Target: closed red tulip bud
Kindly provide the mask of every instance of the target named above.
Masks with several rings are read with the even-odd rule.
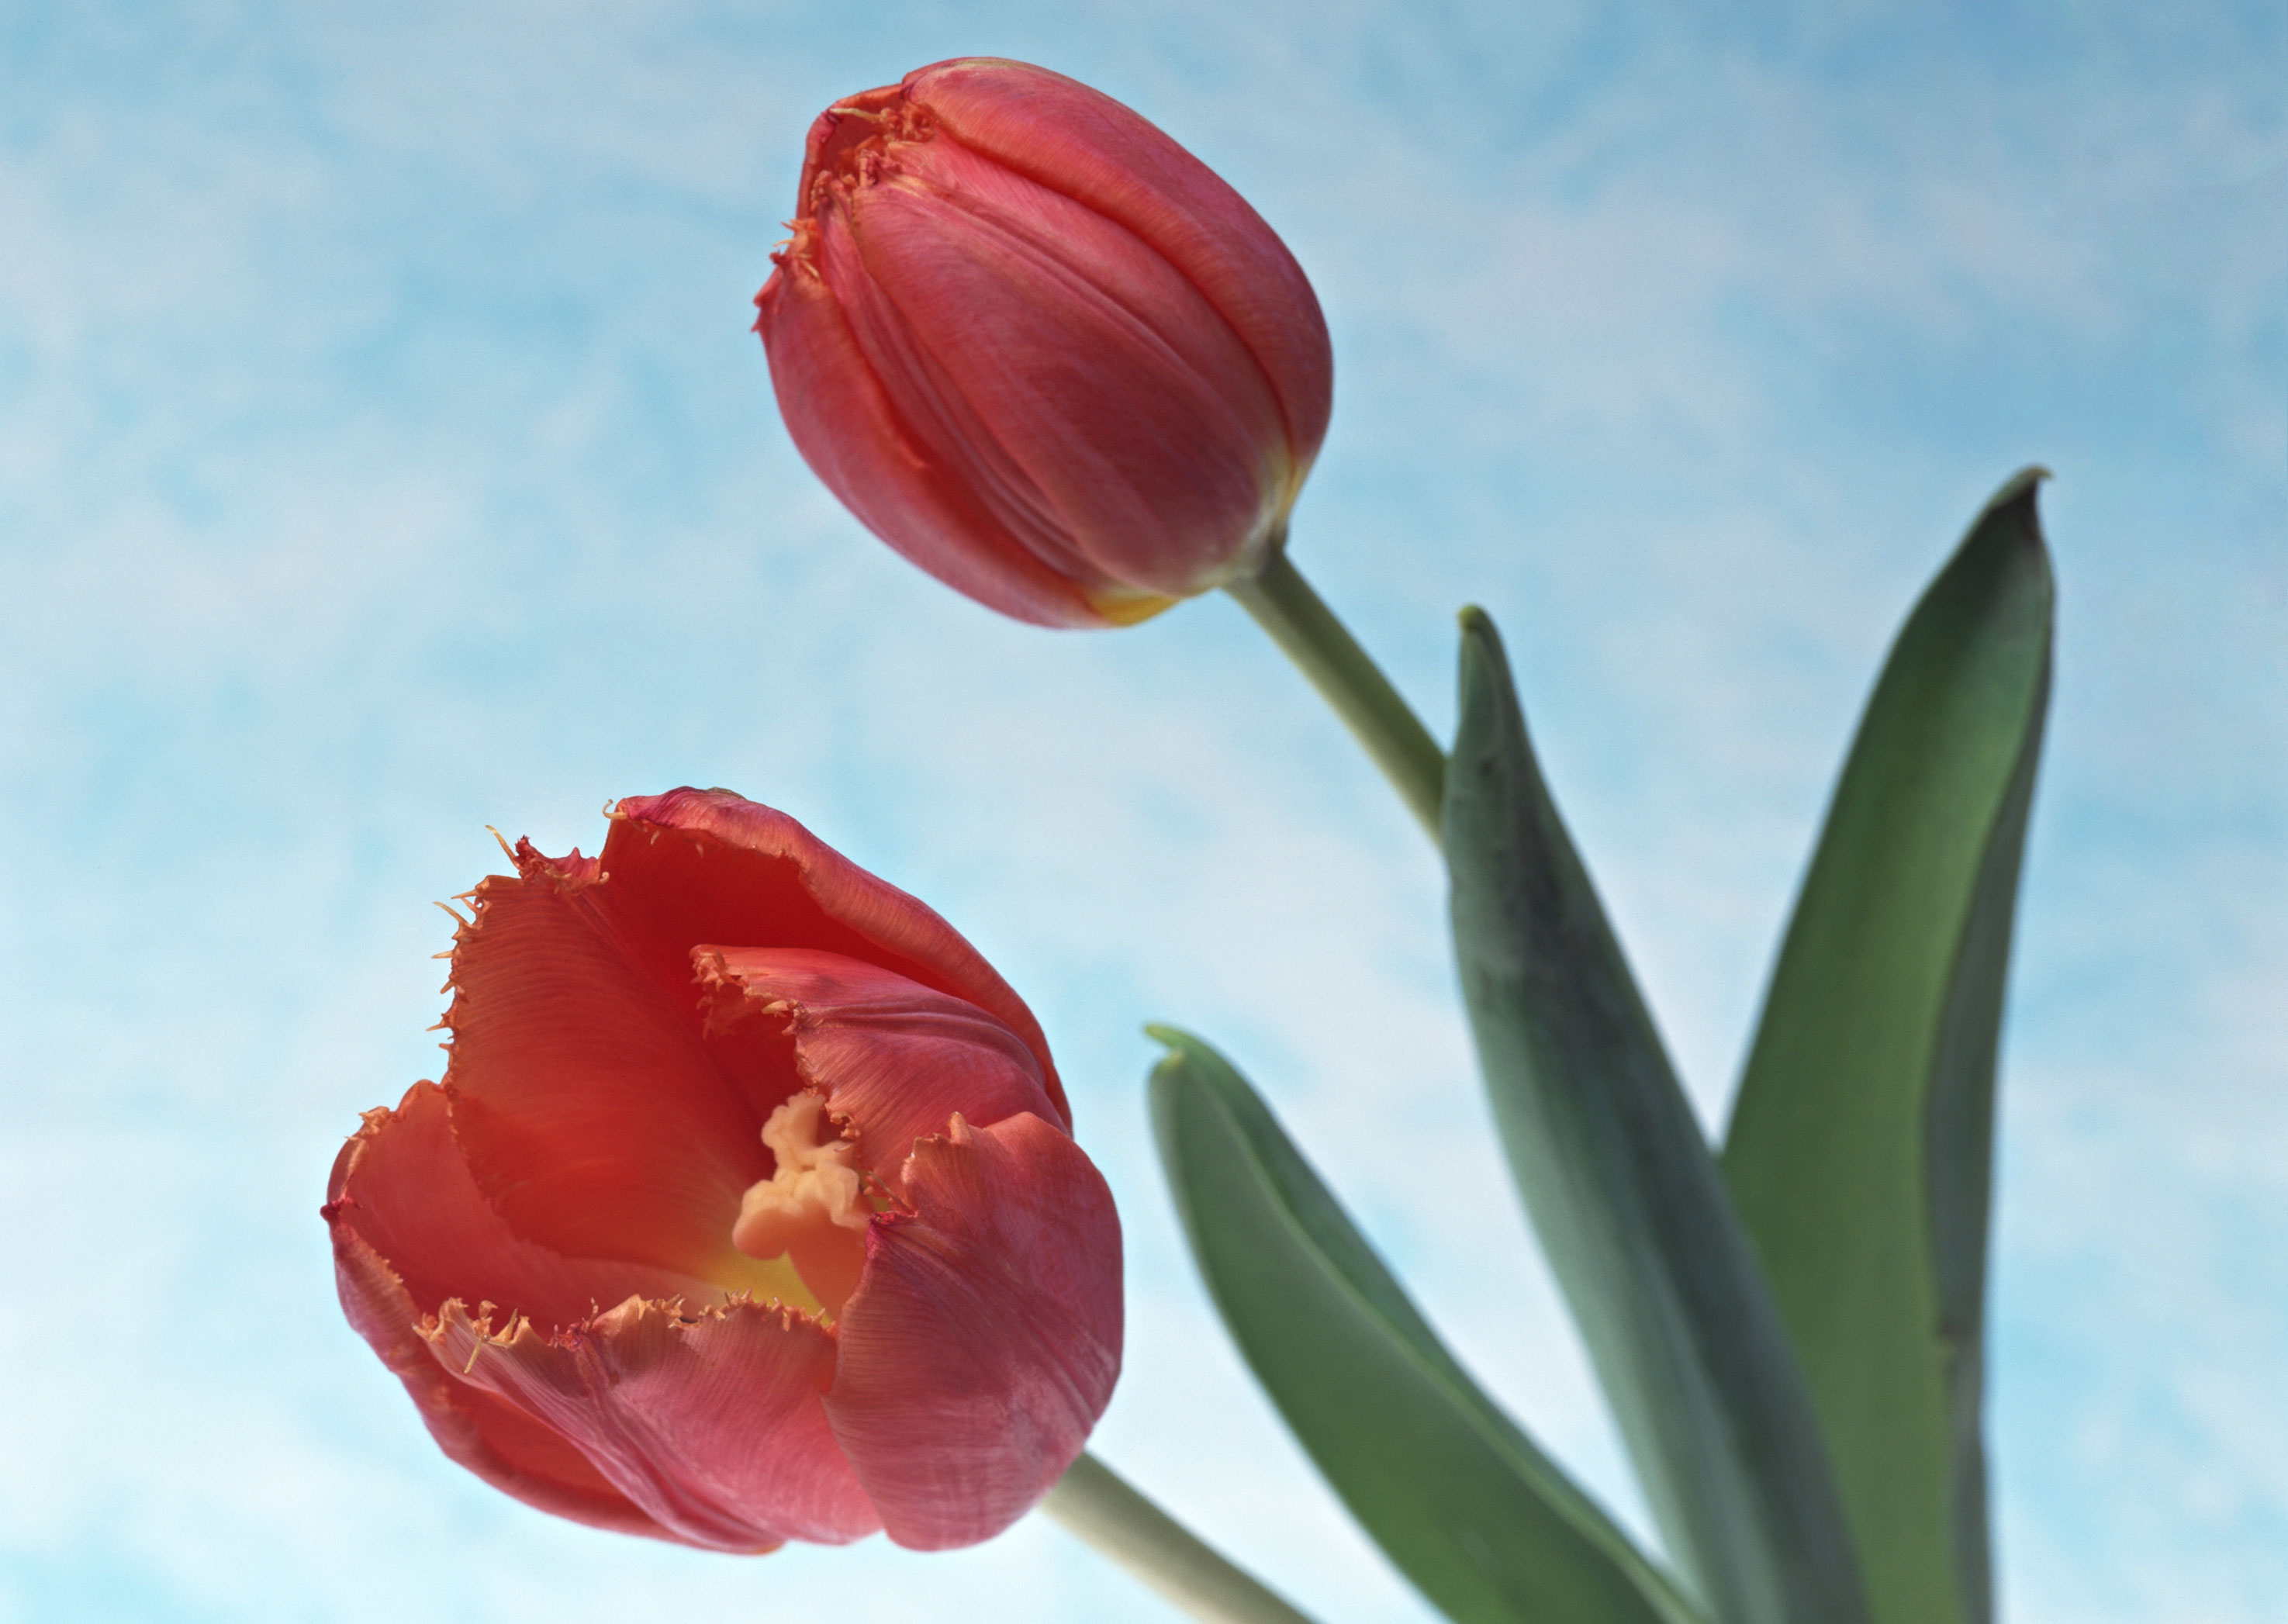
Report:
[[[757,301],[775,392],[791,434],[811,467],[867,526],[916,564],[988,606],[1029,622],[1064,626],[1122,625],[1261,567],[1275,546],[1330,418],[1332,362],[1323,319],[1306,278],[1281,241],[1235,191],[1163,132],[1121,104],[1060,75],[1017,62],[976,58],[941,63],[835,104],[810,131],[791,237]]]
[[[885,1528],[899,1544],[934,1549],[987,1539],[1037,1502],[1077,1454],[1113,1389],[1121,1349],[1120,1232],[1107,1184],[1069,1135],[1069,1113],[1039,1027],[1019,997],[938,915],[830,851],[787,816],[722,791],[684,790],[620,802],[600,857],[550,860],[520,842],[514,875],[485,879],[452,951],[449,1062],[442,1084],[417,1083],[394,1111],[372,1111],[336,1162],[326,1208],[347,1317],[402,1381],[447,1454],[520,1500],[578,1521],[723,1550],[763,1551],[791,1539],[839,1543]]]

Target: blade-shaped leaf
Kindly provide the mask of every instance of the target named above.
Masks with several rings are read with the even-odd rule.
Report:
[[[1723,1168],[1765,1265],[1812,1389],[1857,1539],[1877,1624],[1985,1624],[1991,1612],[1981,1407],[1982,1327],[1996,1058],[2017,880],[2049,686],[2054,586],[2035,508],[2038,471],[2028,471],[1998,493],[1904,625],[1866,709],[1784,939],[1726,1142]]]
[[[1580,1328],[1670,1550],[1714,1614],[1729,1624],[1864,1624],[1866,1615],[1848,1534],[1806,1388],[1750,1244],[1593,887],[1540,777],[1498,633],[1483,614],[1463,614],[1459,725],[1446,782],[1443,829],[1459,975],[1498,1129],[1530,1216]]]
[[[1338,1494],[1397,1566],[1450,1618],[1476,1624],[1699,1624],[1699,1614],[1614,1524],[1482,1392],[1457,1363],[1244,1080],[1210,1046],[1182,1032],[1155,1026],[1153,1034],[1171,1048],[1152,1075],[1152,1112],[1164,1163],[1197,1263],[1230,1332],[1268,1394]]]

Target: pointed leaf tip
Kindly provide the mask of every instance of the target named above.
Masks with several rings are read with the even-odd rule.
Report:
[[[2038,558],[2046,577],[2048,570],[2048,550],[2040,519],[2038,495],[2040,485],[2053,476],[2040,465],[2029,465],[2013,475],[1998,488],[1973,523],[1939,580],[1945,580],[1958,567],[1983,554]]]
[[[1866,1617],[1852,1551],[1802,1376],[1700,1127],[1673,1074],[1656,1029],[1535,759],[1500,638],[1490,616],[1464,613],[1458,718],[1442,819],[1453,933],[1462,987],[1497,1123],[1526,1206],[1576,1318],[1668,1545],[1720,1617],[1798,1624],[1857,1624]]]
[[[2025,465],[2004,481],[1987,505],[1987,511],[1991,511],[2021,501],[2031,502],[2041,483],[2056,477],[2046,466],[2037,463]]]
[[[2054,589],[2034,502],[2045,470],[2028,468],[2004,483],[1908,617],[1866,707],[1776,965],[1724,1150],[1724,1171],[1773,1285],[1812,1388],[1867,1573],[1877,1624],[1983,1624],[1991,1612],[1981,1410],[1982,1326],[1996,1059],[2017,881],[2048,690]]]

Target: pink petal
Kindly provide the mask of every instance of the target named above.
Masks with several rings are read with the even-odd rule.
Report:
[[[775,392],[789,430],[809,466],[868,528],[917,565],[961,592],[1018,620],[1047,626],[1090,627],[1132,622],[1164,605],[1108,577],[1076,581],[1068,572],[1052,567],[983,510],[947,465],[928,455],[886,393],[854,339],[840,305],[813,271],[792,257],[772,275],[756,301]]]
[[[743,1302],[694,1316],[679,1315],[663,1304],[633,1298],[581,1327],[549,1338],[521,1320],[497,1336],[452,1302],[425,1332],[438,1365],[523,1410],[570,1441],[617,1490],[677,1540],[727,1552],[765,1550],[789,1538],[837,1544],[862,1537],[881,1525],[829,1430],[820,1400],[836,1364],[833,1340],[804,1316]]]
[[[473,893],[476,921],[457,936],[448,1023],[454,1034],[445,1085],[454,1094],[453,1130],[476,1184],[492,1208],[520,1235],[567,1256],[645,1264],[735,1286],[757,1283],[727,1238],[745,1188],[771,1171],[752,1101],[726,1081],[703,1042],[687,996],[672,995],[626,961],[592,899],[614,889],[611,880],[568,877],[534,859],[522,876],[487,878]]]
[[[524,1503],[584,1525],[662,1539],[675,1537],[632,1503],[559,1434],[491,1393],[457,1381],[439,1366],[417,1327],[418,1311],[396,1274],[354,1229],[334,1221],[332,1231],[339,1295],[348,1319],[406,1387],[433,1437],[448,1457]]]
[[[783,1023],[790,1030],[801,1079],[825,1096],[829,1111],[856,1127],[857,1162],[898,1188],[906,1160],[918,1137],[941,1132],[956,1112],[981,1128],[1023,1113],[1046,1119],[1055,1116],[1035,1056],[1008,1026],[976,1006],[863,962],[815,951],[706,947],[695,953],[703,979],[725,994],[711,1012],[715,1020],[735,1018],[742,1012]]]
[[[1108,1399],[1118,1372],[1122,1329],[1119,1225],[1102,1176],[1069,1137],[1036,1115],[1019,1115],[986,1129],[962,1125],[918,1145],[904,1176],[915,1217],[878,1217],[870,1234],[866,1274],[838,1323],[840,1354],[826,1408],[842,1447],[894,1541],[915,1549],[946,1549],[991,1538],[1037,1501],[1077,1454]]]
[[[894,176],[857,189],[846,205],[821,211],[821,271],[849,316],[853,336],[926,455],[943,463],[1040,557],[1083,580],[1100,574],[1158,592],[1188,596],[1255,565],[1292,495],[1294,467],[1279,407],[1250,353],[1184,275],[1121,226],[942,137],[899,149]]]
[[[1076,201],[1124,227],[1181,270],[1229,323],[1252,353],[1282,405],[1299,473],[1313,460],[1325,432],[1331,403],[1331,354],[1323,315],[1307,280],[1279,238],[1227,183],[1156,127],[1102,93],[1046,69],[997,59],[963,59],[933,65],[906,75],[902,89],[964,146]]]
[[[827,847],[793,818],[724,790],[684,788],[620,801],[600,865],[609,879],[581,895],[623,951],[699,1015],[701,1000],[688,955],[695,944],[819,949],[866,962],[982,1009],[1012,1029],[1036,1058],[1058,1121],[1069,1123],[1069,1112],[1041,1029],[1029,1010],[977,951],[934,911]]]
[[[425,1081],[410,1089],[395,1112],[372,1111],[338,1157],[325,1214],[336,1229],[352,1231],[385,1263],[411,1303],[408,1319],[435,1313],[448,1298],[489,1302],[551,1327],[574,1324],[632,1295],[685,1298],[695,1304],[719,1301],[722,1286],[646,1263],[571,1257],[520,1235],[488,1202],[467,1168],[454,1136],[454,1105],[445,1089]]]
[[[836,205],[817,220],[815,264],[821,281],[839,304],[863,362],[894,402],[915,453],[944,475],[993,527],[1040,566],[1065,578],[1089,598],[1117,582],[1074,549],[1066,519],[1026,471],[1002,451],[991,431],[972,410],[960,384],[945,373],[907,314],[875,281],[852,230],[852,210]]]

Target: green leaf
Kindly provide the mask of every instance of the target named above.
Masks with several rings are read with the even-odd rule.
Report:
[[[1462,986],[1498,1129],[1529,1212],[1580,1328],[1671,1553],[1715,1616],[1729,1624],[1864,1624],[1867,1616],[1847,1530],[1806,1387],[1745,1232],[1588,878],[1539,774],[1498,633],[1481,611],[1463,614],[1459,725],[1446,780],[1442,837],[1452,881],[1452,923]]]
[[[1446,1349],[1242,1076],[1211,1046],[1179,1030],[1149,1028],[1170,1049],[1151,1078],[1152,1113],[1164,1162],[1196,1259],[1229,1330],[1261,1383],[1337,1493],[1396,1565],[1450,1618],[1473,1624],[1698,1624],[1701,1617],[1610,1519],[1483,1394]]]
[[[1722,1164],[1806,1370],[1858,1542],[1877,1624],[1984,1624],[1992,1616],[1980,1398],[1996,1058],[2015,894],[2050,679],[2054,585],[2035,509],[2039,471],[2027,471],[1998,493],[1903,628],[1861,723],[1780,954],[1728,1137]]]

